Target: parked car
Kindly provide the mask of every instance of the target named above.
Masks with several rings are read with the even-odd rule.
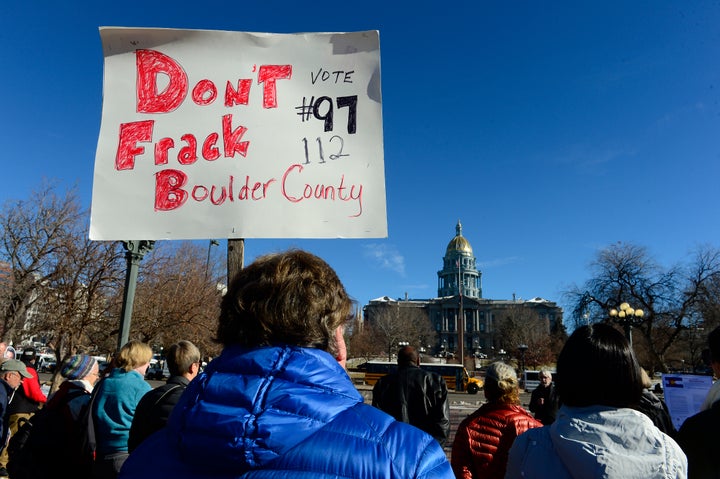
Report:
[[[151,364],[146,372],[145,378],[149,380],[160,380],[167,379],[170,375],[170,374],[165,362],[156,362],[155,364]]]
[[[35,369],[39,372],[48,373],[54,372],[56,365],[56,358],[54,354],[41,353],[37,357],[35,365]]]

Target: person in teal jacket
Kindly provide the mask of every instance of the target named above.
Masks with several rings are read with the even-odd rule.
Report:
[[[187,388],[172,413],[166,428],[153,434],[131,453],[120,473],[120,478],[313,478],[454,478],[443,449],[431,436],[366,404],[345,371],[346,349],[343,337],[344,325],[352,319],[353,304],[333,269],[320,258],[304,251],[292,250],[261,257],[238,274],[231,283],[222,303],[217,336],[224,349]]]
[[[96,460],[93,474],[96,479],[114,479],[128,455],[128,444],[129,434],[136,407],[143,395],[152,389],[144,379],[152,354],[152,349],[146,344],[139,341],[130,341],[121,348],[115,359],[115,366],[107,377],[98,384],[96,395],[92,407],[92,411],[96,437]]]

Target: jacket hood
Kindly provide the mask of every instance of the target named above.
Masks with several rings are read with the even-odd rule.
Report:
[[[655,434],[648,434],[648,430],[655,430],[652,421],[643,414],[632,409],[622,408],[618,409],[601,406],[574,408],[564,406],[559,409],[557,420],[549,427],[549,432],[554,449],[567,470],[572,472],[573,477],[663,477],[658,470],[672,461],[673,451],[669,450],[667,438],[659,431]]]
[[[338,414],[363,400],[343,369],[331,355],[318,349],[283,346],[250,349],[233,346],[226,348],[188,387],[173,412],[168,425],[185,461],[199,465],[206,471],[216,473],[235,472],[263,467],[323,427]]]

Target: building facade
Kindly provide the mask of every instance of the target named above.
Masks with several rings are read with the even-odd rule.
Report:
[[[501,331],[501,325],[510,321],[518,327],[529,328],[549,334],[562,324],[563,310],[554,302],[541,298],[526,300],[515,298],[504,300],[482,298],[482,273],[477,269],[476,260],[470,243],[462,234],[462,224],[458,221],[455,235],[448,244],[443,259],[442,269],[437,272],[438,282],[438,297],[428,299],[392,299],[387,296],[372,300],[363,308],[364,320],[371,324],[378,315],[386,313],[389,308],[402,311],[404,315],[415,315],[418,319],[429,318],[436,337],[418,346],[437,356],[458,355],[462,340],[465,356],[487,357],[495,358],[519,345],[508,344]]]

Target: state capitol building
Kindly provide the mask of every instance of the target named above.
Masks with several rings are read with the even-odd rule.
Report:
[[[534,328],[541,327],[549,334],[562,324],[562,310],[556,303],[542,298],[497,300],[482,298],[482,272],[477,269],[476,260],[470,243],[462,234],[462,224],[458,221],[455,235],[448,244],[443,258],[442,269],[437,272],[438,282],[438,297],[429,299],[392,299],[386,296],[372,300],[363,309],[364,319],[370,324],[380,315],[393,311],[397,314],[411,315],[419,319],[428,317],[437,337],[425,340],[430,344],[418,346],[428,348],[430,354],[443,356],[459,354],[460,336],[464,338],[464,356],[494,357],[518,346],[514,344],[506,344],[498,330],[502,321],[509,319]],[[458,317],[464,317],[464,324],[459,324]]]

